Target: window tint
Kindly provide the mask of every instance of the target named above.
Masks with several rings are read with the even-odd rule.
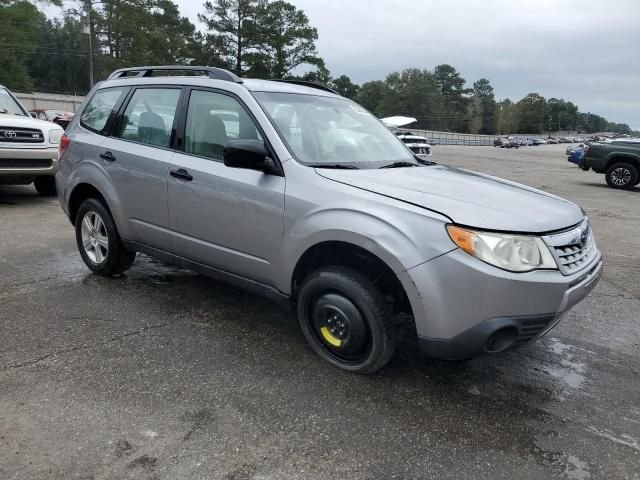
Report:
[[[180,88],[144,88],[135,91],[123,115],[119,137],[124,139],[162,147],[169,147],[176,108],[181,92]]]
[[[185,129],[185,152],[216,159],[222,160],[224,147],[228,141],[237,139],[258,140],[263,140],[250,116],[238,101],[232,97],[218,93],[193,90],[190,96]]]
[[[124,91],[124,88],[111,88],[97,91],[89,102],[81,115],[80,122],[83,126],[99,133],[103,133],[108,120]]]

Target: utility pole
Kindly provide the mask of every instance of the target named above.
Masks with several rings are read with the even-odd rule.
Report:
[[[91,14],[91,10],[92,4],[90,0],[85,3],[86,7],[87,25],[89,52],[88,61],[89,59],[89,78],[90,88],[94,87],[94,75],[93,60],[92,31]]]
[[[501,124],[502,110],[503,106],[502,103],[502,99],[499,99],[499,104],[498,102],[499,107],[498,112],[497,131],[497,135],[500,136],[501,134]]]

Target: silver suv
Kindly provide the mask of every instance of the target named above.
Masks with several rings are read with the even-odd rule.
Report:
[[[313,351],[334,365],[355,373],[372,373],[383,367],[394,354],[400,328],[411,327],[423,352],[430,357],[456,359],[503,351],[530,342],[548,331],[597,284],[603,266],[584,212],[575,204],[547,193],[490,176],[451,168],[417,158],[395,135],[359,105],[319,85],[242,79],[227,71],[209,67],[162,67],[120,69],[91,91],[81,114],[75,117],[63,139],[57,185],[61,204],[75,228],[78,249],[89,269],[101,275],[119,274],[131,266],[137,251],[261,293],[297,310],[300,326]]]

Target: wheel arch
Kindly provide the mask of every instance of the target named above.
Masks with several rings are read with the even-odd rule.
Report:
[[[607,160],[606,169],[610,168],[613,165],[617,163],[629,163],[635,166],[640,171],[640,161],[637,157],[630,155],[617,153],[613,153]]]
[[[306,249],[298,259],[291,275],[291,299],[295,303],[300,287],[308,276],[322,267],[335,266],[341,266],[348,267],[364,275],[380,288],[381,292],[388,297],[396,313],[412,314],[412,307],[405,286],[398,276],[385,260],[375,253],[360,246],[346,241],[336,240],[327,240],[314,244]]]
[[[69,179],[66,197],[66,209],[72,225],[75,221],[75,217],[78,208],[82,202],[88,198],[95,197],[100,198],[113,218],[122,238],[128,237],[124,213],[116,192],[107,174],[100,168],[90,163],[82,166]]]
[[[68,207],[69,217],[72,223],[74,223],[80,205],[86,200],[90,198],[96,198],[102,201],[106,208],[110,210],[107,202],[104,196],[96,187],[89,183],[80,183],[74,187],[69,196]]]

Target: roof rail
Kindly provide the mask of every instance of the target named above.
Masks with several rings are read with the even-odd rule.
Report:
[[[337,95],[341,95],[337,91],[323,84],[318,83],[314,82],[301,80],[291,79],[272,79],[272,81],[287,83],[299,85],[317,89],[332,93]]]
[[[173,65],[165,65],[161,66],[145,66],[125,68],[116,70],[109,75],[108,79],[131,78],[152,77],[154,71],[180,71],[184,72],[189,71],[199,72],[207,74],[209,78],[214,79],[229,81],[237,83],[242,83],[242,79],[233,73],[227,70],[219,68],[207,66],[195,66]]]

